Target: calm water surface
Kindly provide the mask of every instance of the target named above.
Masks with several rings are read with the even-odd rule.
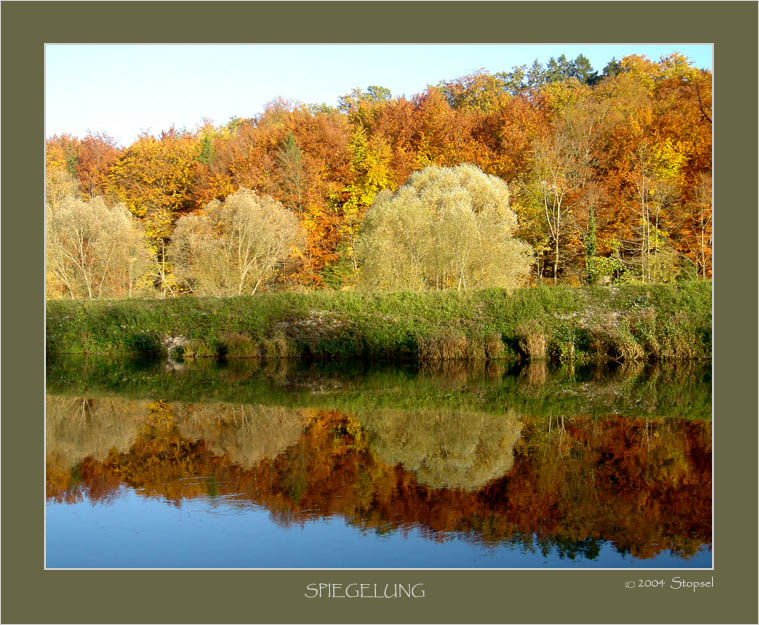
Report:
[[[390,568],[711,567],[711,382],[708,368],[695,366],[552,370],[535,365],[516,371],[499,366],[449,366],[426,369],[298,367],[284,362],[262,367],[250,363],[141,366],[78,360],[49,365],[46,425],[46,563],[48,567]]]

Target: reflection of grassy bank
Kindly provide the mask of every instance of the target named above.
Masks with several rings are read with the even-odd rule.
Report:
[[[537,360],[545,357],[565,361],[708,358],[711,353],[711,282],[670,285],[582,288],[544,287],[518,290],[510,295],[499,289],[470,292],[394,293],[321,292],[264,294],[253,297],[215,298],[183,298],[166,300],[76,301],[51,300],[47,305],[47,353],[136,354],[153,358],[169,350],[191,357],[263,358],[300,357],[318,359],[376,359],[413,361],[466,360],[472,361],[522,357]]]
[[[48,391],[54,394],[100,396],[116,395],[137,399],[196,402],[221,402],[304,408],[338,409],[358,414],[374,409],[435,411],[440,408],[500,414],[512,409],[519,415],[560,416],[620,414],[630,416],[654,415],[704,419],[711,418],[711,379],[708,367],[687,362],[645,365],[634,363],[613,368],[587,367],[550,368],[543,363],[533,363],[519,370],[507,370],[502,363],[459,364],[449,362],[416,370],[409,368],[386,368],[374,369],[325,366],[300,367],[288,361],[275,361],[264,366],[248,361],[241,361],[222,366],[208,361],[185,364],[180,370],[162,365],[143,367],[102,359],[72,357],[58,360],[47,372]]]

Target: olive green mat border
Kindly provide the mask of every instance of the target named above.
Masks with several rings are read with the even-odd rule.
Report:
[[[752,2],[485,2],[297,3],[193,2],[3,2],[2,17],[2,365],[2,622],[180,622],[524,622],[757,622],[757,5]],[[715,572],[519,571],[44,571],[43,564],[43,316],[43,43],[234,42],[531,43],[714,43],[715,199],[715,416]],[[307,582],[422,583],[427,594],[423,600],[305,599]],[[714,580],[714,588],[700,591],[625,589],[625,580],[670,578],[675,575],[691,580]]]

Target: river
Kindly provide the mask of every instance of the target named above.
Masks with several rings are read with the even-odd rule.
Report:
[[[82,359],[52,362],[47,371],[46,424],[46,567],[53,568],[708,568],[712,566],[712,463],[711,378],[708,366],[691,364],[552,368],[540,363],[519,368],[496,363],[468,365],[453,362],[426,368],[355,365],[304,365],[282,360],[264,366],[254,362],[141,364]]]

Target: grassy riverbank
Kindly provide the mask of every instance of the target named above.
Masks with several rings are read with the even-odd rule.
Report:
[[[365,359],[395,361],[412,361],[528,359],[583,362],[611,360],[704,359],[711,357],[711,282],[696,282],[673,285],[602,287],[540,287],[518,290],[510,294],[498,289],[468,292],[396,293],[327,292],[296,293],[290,292],[226,298],[185,297],[165,300],[49,301],[47,305],[47,350],[50,358],[60,354],[100,354],[157,358],[167,355],[177,358],[248,358]]]

